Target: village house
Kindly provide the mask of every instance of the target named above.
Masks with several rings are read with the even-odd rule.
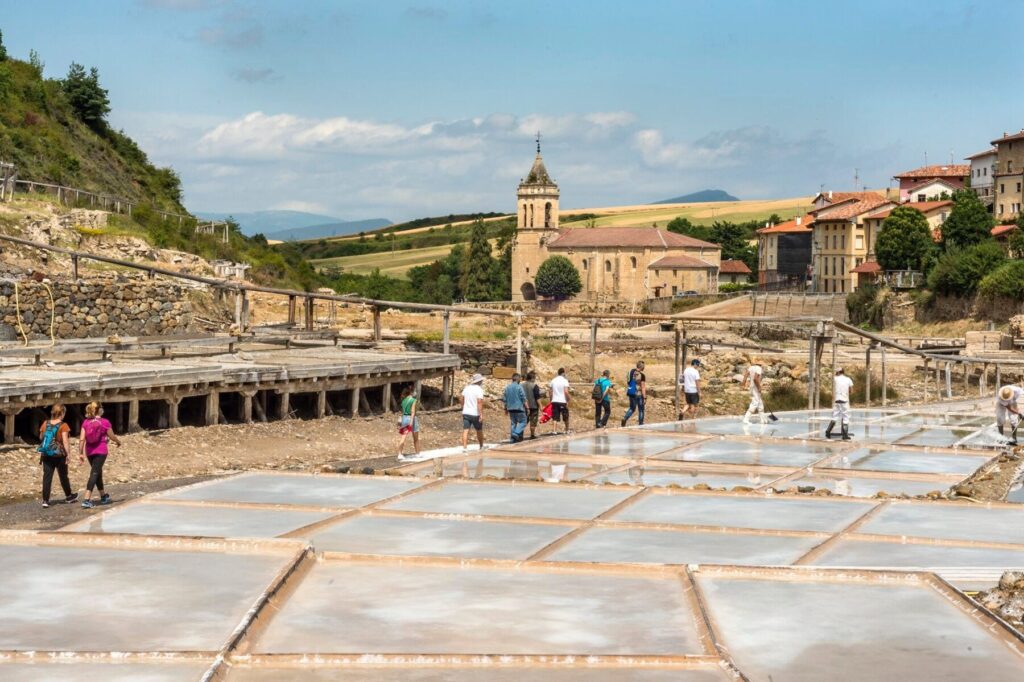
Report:
[[[993,180],[994,188],[994,201],[993,212],[997,220],[1007,222],[1013,220],[1021,211],[1021,207],[1024,202],[1024,129],[1014,135],[1004,133],[1003,137],[990,142],[996,148],[996,168]]]
[[[994,147],[990,149],[970,156],[964,159],[970,161],[970,187],[982,202],[989,207],[993,206],[994,196],[994,180],[997,162],[997,151]]]
[[[735,259],[726,259],[721,261],[719,271],[719,284],[726,283],[748,283],[752,272],[748,266],[743,261]]]
[[[911,186],[907,190],[907,203],[925,203],[939,200],[950,199],[956,191],[963,188],[953,183],[943,179],[930,179]]]
[[[777,289],[792,287],[803,288],[810,277],[813,228],[814,219],[811,214],[774,225],[770,225],[757,231],[758,241],[758,284],[760,288]]]
[[[952,164],[948,165],[933,165],[925,166],[893,176],[899,183],[899,200],[901,204],[911,201],[911,195],[917,196],[922,194],[921,189],[923,185],[926,189],[928,181],[940,180],[945,182],[948,188],[946,192],[950,192],[963,188],[971,170],[971,166],[962,164]],[[941,191],[935,194],[928,194],[924,192],[924,200],[940,195]]]
[[[938,242],[941,238],[941,226],[948,217],[954,205],[951,200],[943,200],[939,201],[911,202],[903,206],[915,209],[925,216],[934,239]],[[875,244],[878,233],[885,219],[890,216],[895,207],[883,207],[864,216],[865,238],[868,257],[873,259],[875,251]]]
[[[851,272],[867,259],[869,238],[865,221],[866,217],[885,208],[894,208],[897,204],[875,192],[852,192],[820,194],[814,200],[815,209],[810,212],[814,215],[812,246],[813,291],[824,293],[848,293],[854,291],[859,285],[857,273]]]
[[[512,301],[533,300],[537,298],[535,279],[538,267],[551,255],[562,255],[569,259],[579,272],[583,286],[578,298],[595,302],[624,302],[641,303],[647,299],[689,291],[708,293],[718,291],[721,246],[653,227],[559,228],[559,189],[545,167],[538,142],[536,157],[529,173],[519,185],[517,195],[517,225],[512,254]]]

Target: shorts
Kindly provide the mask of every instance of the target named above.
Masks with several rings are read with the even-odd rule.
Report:
[[[531,427],[536,427],[538,424],[540,411],[539,408],[528,408],[527,412],[527,416],[528,422]]]
[[[556,422],[569,419],[569,411],[568,404],[564,403],[552,403],[552,420]]]
[[[849,403],[846,401],[835,401],[832,414],[832,421],[838,421],[842,425],[849,425],[850,421],[850,414]]]
[[[473,429],[477,431],[482,431],[483,427],[482,418],[478,415],[472,415],[462,414],[463,422],[463,429],[466,430]]]
[[[684,393],[686,405],[690,405],[697,406],[700,401],[700,397],[699,393],[691,393],[688,392]]]
[[[418,418],[414,418],[409,415],[402,415],[401,419],[399,432],[400,434],[409,433],[420,433],[420,427]]]

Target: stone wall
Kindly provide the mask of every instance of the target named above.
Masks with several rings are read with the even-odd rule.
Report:
[[[187,333],[192,323],[192,308],[183,288],[170,282],[120,275],[113,275],[74,282],[48,282],[53,294],[53,312],[51,316],[51,300],[44,284],[31,279],[17,281],[21,324],[30,339],[49,339],[51,332],[51,318],[54,336],[61,339],[111,336],[150,336]],[[14,281],[0,281],[0,337],[8,340],[20,338]]]
[[[515,367],[516,359],[516,345],[514,340],[506,343],[486,342],[451,342],[449,346],[450,352],[459,356],[462,362],[462,370],[469,372],[478,372],[485,375],[490,375],[495,367]],[[415,341],[404,344],[407,350],[420,352],[437,353],[443,353],[443,344],[439,341]],[[529,367],[530,355],[530,349],[528,340],[524,338],[523,345],[523,367]]]

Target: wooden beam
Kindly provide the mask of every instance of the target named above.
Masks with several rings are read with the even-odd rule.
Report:
[[[254,393],[250,391],[251,392],[242,392],[239,394],[241,398],[240,405],[240,412],[239,417],[243,423],[251,423],[253,420],[253,402]]]
[[[380,342],[382,339],[382,332],[381,311],[379,306],[372,306],[373,326],[373,342]]]
[[[290,418],[290,391],[283,391],[279,393],[280,401],[278,407],[278,418],[282,420],[286,420]]]
[[[167,398],[166,401],[168,409],[168,423],[170,428],[180,428],[181,424],[179,418],[179,412],[180,398]]]
[[[139,420],[140,407],[138,399],[133,399],[128,402],[127,432],[130,433],[141,431]]]
[[[326,391],[322,390],[317,393],[316,416],[319,420],[325,417],[327,408]]]
[[[391,413],[391,404],[392,384],[389,382],[383,385],[382,390],[382,404],[384,413]]]
[[[359,407],[360,389],[358,386],[351,389],[349,412],[350,417],[357,417],[359,413]]]
[[[209,426],[218,424],[220,411],[219,408],[219,393],[215,390],[209,392],[206,397],[205,418],[205,425]]]

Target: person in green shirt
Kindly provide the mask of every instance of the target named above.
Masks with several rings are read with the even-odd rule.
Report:
[[[401,406],[402,414],[399,428],[398,461],[405,461],[413,458],[404,456],[404,445],[408,434],[412,434],[415,455],[420,454],[419,437],[420,427],[417,414],[419,405],[419,401],[415,394],[412,386],[408,386],[401,392]]]

